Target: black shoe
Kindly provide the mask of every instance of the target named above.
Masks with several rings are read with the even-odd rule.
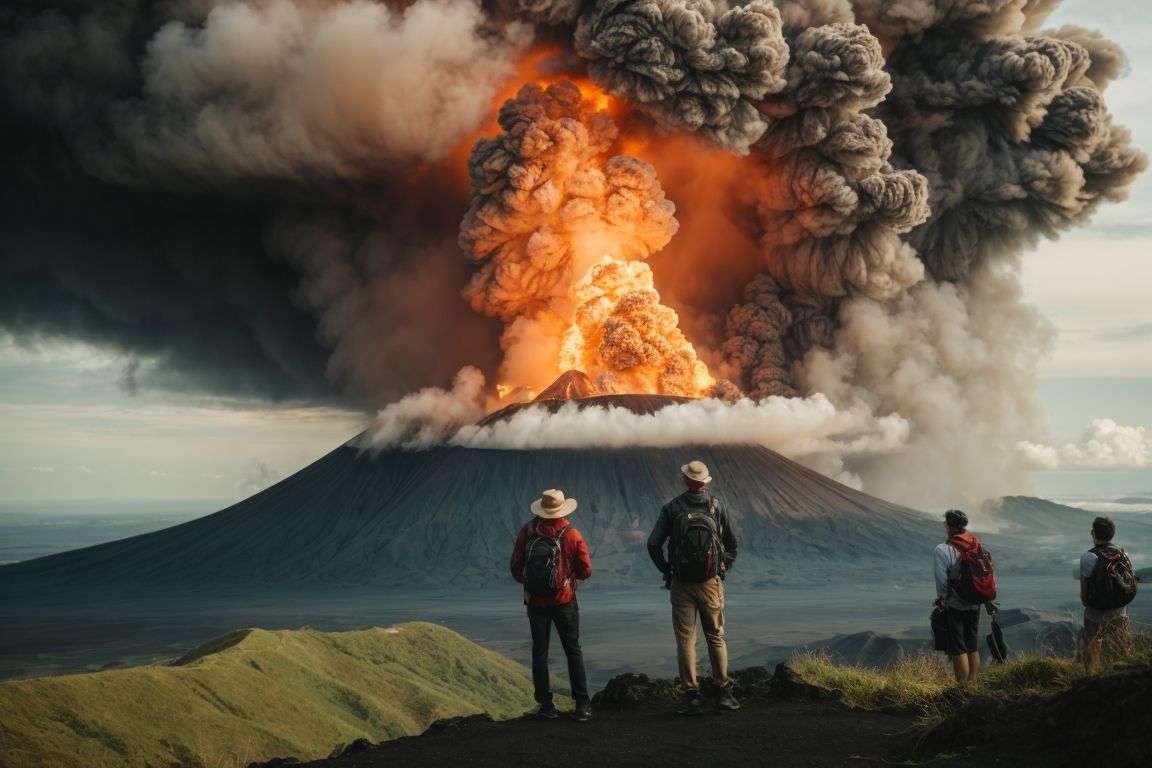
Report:
[[[741,705],[733,696],[733,687],[730,685],[722,689],[722,693],[717,702],[717,707],[721,709],[733,711],[740,709]]]
[[[703,702],[697,690],[689,690],[683,695],[681,708],[677,712],[677,714],[689,716],[699,715],[703,713]]]
[[[549,720],[554,720],[559,717],[559,713],[554,704],[550,703],[540,704],[535,711],[535,715],[537,718]]]
[[[586,701],[579,701],[576,704],[573,714],[573,719],[578,722],[589,722],[592,718],[592,712],[590,702]]]

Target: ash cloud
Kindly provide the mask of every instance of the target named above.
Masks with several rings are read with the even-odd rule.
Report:
[[[0,324],[24,340],[65,335],[146,360],[124,377],[138,386],[202,390],[272,399],[380,404],[423,385],[446,381],[464,364],[494,365],[497,330],[452,300],[427,320],[427,307],[457,294],[469,277],[454,248],[454,230],[467,196],[451,181],[460,171],[442,161],[474,131],[531,35],[523,25],[491,26],[476,5],[466,0],[422,0],[403,9],[361,2],[271,2],[130,3],[6,3],[0,35],[0,60],[9,76],[0,90],[6,163],[0,222],[10,235],[0,258]]]
[[[591,78],[606,89],[624,97],[666,129],[694,131],[735,152],[745,153],[766,129],[766,122],[753,103],[782,90],[789,49],[780,33],[780,15],[773,4],[759,0],[729,8],[726,2],[670,0],[599,0],[577,19],[575,34],[575,50],[588,61]]]
[[[819,395],[845,420],[825,431],[824,466],[899,501],[998,495],[1026,483],[1020,452],[1073,465],[1081,461],[1043,436],[1033,395],[1036,365],[1052,332],[1021,299],[1019,251],[1083,223],[1104,203],[1121,200],[1147,161],[1107,110],[1106,89],[1127,68],[1122,52],[1099,33],[1075,27],[1042,29],[1057,0],[531,0],[375,2],[364,0],[179,0],[165,3],[13,0],[0,13],[0,102],[5,177],[0,183],[0,327],[25,342],[66,336],[118,351],[128,362],[124,384],[377,407],[449,382],[465,366],[476,366],[455,389],[481,410],[491,396],[475,376],[550,379],[537,368],[541,355],[558,358],[577,311],[569,289],[604,252],[602,240],[571,246],[575,220],[595,221],[624,261],[651,268],[648,283],[616,311],[611,333],[589,330],[600,361],[639,361],[681,336],[735,398],[804,404],[776,417],[798,420]],[[500,102],[542,72],[597,84],[615,99],[609,116],[538,89],[501,113],[503,137],[491,123]],[[678,358],[664,373],[683,387],[696,363]],[[850,449],[848,425],[886,438]],[[667,331],[647,336],[637,321],[658,318]],[[908,477],[934,478],[935,487],[917,487]],[[631,383],[609,364],[604,378]],[[788,442],[762,419],[763,434]],[[899,437],[878,424],[905,424]]]

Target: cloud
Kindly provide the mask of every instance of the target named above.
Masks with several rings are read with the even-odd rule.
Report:
[[[54,467],[50,466],[30,466],[31,472],[44,474],[49,473],[54,473],[55,471]]]
[[[255,493],[272,485],[280,479],[281,473],[274,469],[266,463],[258,459],[253,459],[248,472],[233,482],[233,487],[251,493]]]
[[[1152,340],[1152,323],[1139,324],[1097,333],[1095,337],[1098,341],[1105,342],[1124,342]]]
[[[1023,466],[1033,470],[1058,471],[1138,470],[1152,468],[1152,438],[1143,426],[1121,426],[1111,419],[1099,418],[1087,425],[1080,442],[1057,445],[1048,445],[1022,441],[1016,444],[1017,457]]]
[[[840,409],[821,393],[805,398],[768,397],[758,401],[744,397],[732,403],[712,398],[672,404],[652,414],[638,414],[620,406],[594,407],[567,401],[554,412],[532,406],[482,426],[475,423],[484,413],[481,399],[482,375],[474,369],[462,369],[452,390],[428,388],[380,411],[374,425],[353,444],[369,450],[394,449],[421,450],[444,444],[483,449],[501,449],[663,447],[697,444],[760,444],[805,463],[858,489],[862,479],[844,468],[845,457],[882,455],[899,449],[909,438],[909,422],[897,415],[877,415],[861,401]]]

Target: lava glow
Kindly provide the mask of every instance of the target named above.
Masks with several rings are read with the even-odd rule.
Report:
[[[501,379],[508,392],[519,388],[539,390],[565,371],[575,369],[586,373],[602,392],[654,393],[696,397],[706,395],[716,382],[680,328],[676,311],[662,304],[645,259],[668,244],[680,225],[651,165],[618,152],[618,129],[609,111],[616,101],[592,84],[559,80],[526,86],[499,111],[503,135],[475,142],[469,168],[475,199],[461,227],[461,243],[479,268],[464,293],[476,310],[505,320]]]

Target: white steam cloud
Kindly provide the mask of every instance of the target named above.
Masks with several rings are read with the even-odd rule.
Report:
[[[475,423],[483,413],[483,375],[473,368],[460,371],[451,390],[427,388],[381,410],[371,428],[353,444],[369,450],[397,449],[420,450],[442,445],[509,450],[650,447],[669,447],[698,444],[760,444],[806,464],[852,487],[860,488],[863,480],[844,467],[846,457],[877,457],[900,450],[910,437],[909,421],[896,414],[878,416],[862,401],[838,409],[823,393],[804,398],[769,397],[758,401],[742,398],[734,402],[706,399],[671,404],[652,414],[639,414],[620,406],[586,406],[568,401],[555,410],[531,406],[481,426]]]
[[[1152,437],[1143,426],[1129,426],[1117,424],[1113,419],[1097,418],[1086,427],[1079,443],[1045,444],[1022,441],[1016,444],[1017,455],[1028,469],[1054,471],[1059,470],[1138,470],[1152,468]]]

